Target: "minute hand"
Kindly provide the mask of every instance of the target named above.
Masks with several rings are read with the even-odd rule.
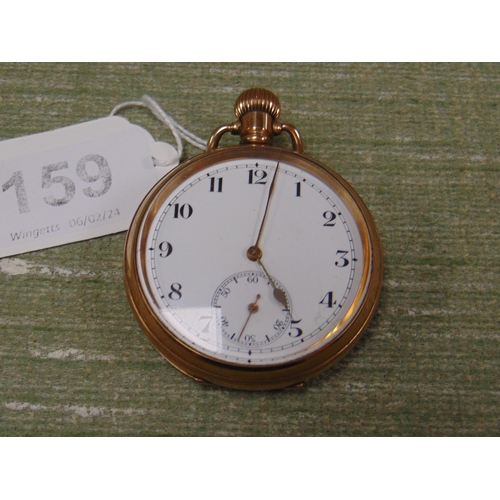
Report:
[[[270,283],[273,289],[273,297],[288,310],[289,306],[287,302],[285,293],[275,285],[275,284],[261,260],[263,253],[259,246],[260,240],[267,217],[271,199],[274,191],[279,165],[278,161],[269,189],[264,214],[262,218],[257,238],[255,245],[250,247],[247,252],[247,256],[250,260],[255,261],[261,266],[269,280]]]
[[[257,238],[255,245],[250,247],[247,252],[248,258],[253,261],[258,261],[262,256],[262,252],[259,246],[260,239],[262,235],[263,229],[266,221],[271,199],[274,191],[278,170],[279,166],[279,162],[278,162],[270,185],[267,198],[264,214],[262,218]]]
[[[274,190],[275,185],[278,171],[279,167],[279,163],[278,161],[269,189],[268,196],[264,213],[259,230],[256,242],[254,247],[258,247],[265,223],[267,216],[270,203]]]

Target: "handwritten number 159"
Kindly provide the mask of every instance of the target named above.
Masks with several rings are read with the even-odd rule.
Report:
[[[77,164],[76,173],[81,180],[88,183],[94,183],[100,180],[101,184],[99,188],[87,187],[83,189],[83,194],[89,197],[98,197],[103,195],[110,190],[112,179],[111,171],[105,158],[99,155],[93,154],[89,154],[80,159]],[[60,175],[53,175],[53,173],[68,168],[68,163],[65,161],[42,167],[42,189],[50,189],[55,184],[61,184],[64,189],[64,196],[58,197],[50,195],[43,198],[48,205],[55,206],[63,206],[72,200],[75,195],[76,189],[74,182],[68,177]],[[21,214],[30,212],[23,175],[21,171],[16,171],[7,182],[2,185],[2,193],[13,187],[15,191],[20,215]],[[87,165],[90,161],[94,163],[98,166],[98,172],[94,175],[89,174],[87,170]]]

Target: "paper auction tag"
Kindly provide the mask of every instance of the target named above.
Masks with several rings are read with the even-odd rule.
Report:
[[[113,116],[52,131],[0,142],[0,258],[100,236],[126,230],[138,206],[149,190],[158,180],[152,157],[154,139],[147,131],[121,117]]]

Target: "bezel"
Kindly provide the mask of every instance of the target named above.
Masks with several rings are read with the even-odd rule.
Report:
[[[367,207],[351,185],[332,170],[308,156],[280,148],[260,145],[246,145],[218,149],[195,157],[180,165],[154,186],[142,202],[135,215],[128,233],[125,248],[125,281],[127,293],[135,316],[148,338],[161,355],[182,372],[199,381],[240,389],[255,390],[277,389],[300,384],[324,371],[344,356],[358,341],[372,318],[379,300],[382,285],[383,265],[381,244],[375,224]],[[157,315],[147,298],[153,296],[147,282],[143,279],[146,253],[146,236],[158,211],[167,197],[186,180],[200,171],[217,163],[244,158],[252,158],[286,162],[304,170],[331,188],[339,197],[352,215],[361,236],[364,265],[360,285],[352,306],[344,315],[344,319],[322,339],[332,337],[325,345],[293,361],[272,365],[253,365],[249,366],[222,361],[194,349],[176,336]],[[333,334],[342,327],[340,335]],[[137,255],[141,256],[138,262]]]

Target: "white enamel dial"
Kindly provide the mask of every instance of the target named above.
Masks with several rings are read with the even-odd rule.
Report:
[[[168,332],[189,349],[206,358],[230,365],[260,367],[283,365],[310,356],[340,336],[357,312],[362,299],[370,262],[366,262],[366,236],[359,226],[359,217],[353,214],[333,183],[300,164],[294,165],[289,156],[274,158],[255,157],[224,159],[198,169],[194,168],[161,196],[140,226],[139,239],[144,242],[136,247],[138,275],[148,305]],[[250,260],[247,251],[257,243],[262,255],[260,260]]]

